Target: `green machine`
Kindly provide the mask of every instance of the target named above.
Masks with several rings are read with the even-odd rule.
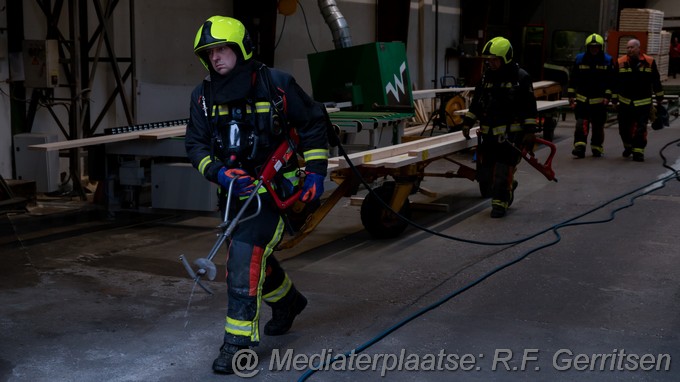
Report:
[[[413,113],[413,103],[411,89],[411,82],[407,64],[405,47],[402,42],[378,42],[338,49],[308,55],[308,60],[314,99],[320,102],[351,102],[353,111],[373,111],[379,109]]]

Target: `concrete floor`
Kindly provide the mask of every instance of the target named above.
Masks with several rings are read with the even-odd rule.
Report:
[[[344,198],[310,237],[293,249],[276,254],[298,287],[309,298],[309,305],[286,336],[264,337],[255,351],[259,359],[255,381],[297,381],[308,369],[303,365],[360,348],[350,371],[324,370],[309,376],[309,381],[369,381],[381,379],[381,366],[395,369],[400,355],[405,361],[400,370],[383,370],[387,381],[491,381],[680,381],[680,288],[678,238],[680,222],[680,184],[672,179],[662,188],[641,197],[606,223],[614,210],[630,202],[627,196],[574,221],[599,223],[562,227],[558,244],[554,232],[545,232],[526,242],[512,245],[480,245],[438,237],[410,227],[396,240],[371,240],[360,224],[359,209]],[[182,253],[192,259],[206,256],[214,241],[217,217],[166,212],[107,216],[100,211],[54,203],[66,212],[42,215],[9,215],[0,217],[0,309],[0,381],[219,381],[239,378],[212,374],[211,365],[221,343],[227,296],[223,278],[209,283],[217,295],[194,291],[177,258]],[[479,197],[476,183],[461,179],[426,178],[422,186],[439,193],[435,198],[416,195],[411,200],[448,204],[449,212],[415,211],[414,220],[432,230],[463,239],[497,243],[515,241],[563,223],[631,191],[642,188],[670,174],[658,152],[667,143],[680,137],[680,122],[674,120],[669,128],[651,132],[644,164],[622,158],[616,126],[606,129],[605,157],[575,160],[570,154],[573,120],[559,124],[556,134],[558,153],[553,165],[560,183],[549,182],[525,163],[519,166],[516,200],[505,219],[489,219],[489,201]],[[663,152],[670,165],[679,168],[680,149],[675,143]],[[393,326],[433,305],[439,305],[382,338],[377,337]],[[298,364],[276,366],[290,348]],[[429,170],[447,169],[448,163],[434,163]],[[270,318],[269,308],[263,309],[261,323]],[[517,261],[483,280],[482,276]],[[665,355],[674,362],[665,370]],[[660,372],[651,364],[660,359]]]

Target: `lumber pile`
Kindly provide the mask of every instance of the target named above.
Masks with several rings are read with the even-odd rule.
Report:
[[[664,12],[659,10],[651,9],[625,8],[621,10],[619,17],[619,31],[646,31],[658,33],[660,32],[663,26]]]

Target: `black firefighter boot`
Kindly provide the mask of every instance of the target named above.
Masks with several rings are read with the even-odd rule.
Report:
[[[234,374],[233,361],[235,354],[240,350],[248,348],[245,346],[235,345],[224,342],[220,349],[220,352],[218,356],[214,361],[212,367],[214,372],[224,374]]]
[[[264,330],[264,334],[271,336],[275,336],[282,335],[289,331],[296,316],[303,311],[307,304],[307,299],[293,286],[287,295],[277,302],[269,304],[272,308],[272,319],[265,324]]]

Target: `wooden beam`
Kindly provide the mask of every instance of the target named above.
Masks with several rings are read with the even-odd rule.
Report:
[[[33,150],[50,151],[88,146],[137,139],[161,139],[178,136],[184,136],[186,129],[186,125],[169,127],[125,133],[92,137],[73,140],[62,141],[28,146],[28,148]]]
[[[425,159],[430,158],[434,155],[439,155],[443,152],[450,149],[461,150],[467,147],[475,146],[477,143],[477,139],[466,140],[462,132],[458,131],[457,132],[421,139],[396,145],[383,147],[372,150],[364,151],[358,153],[348,154],[349,158],[355,166],[366,164],[369,167],[374,167],[381,162],[386,163],[395,162],[399,163],[414,162]],[[329,170],[337,170],[349,167],[349,165],[344,157],[333,157],[328,160],[329,166]],[[470,132],[471,136],[476,136],[476,132],[479,128],[475,127]]]

